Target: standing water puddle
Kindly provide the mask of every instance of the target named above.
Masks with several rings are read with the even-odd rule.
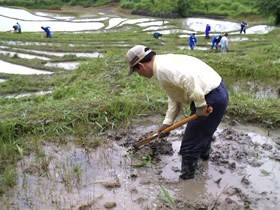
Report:
[[[11,57],[17,56],[21,58],[28,59],[36,59],[34,58],[38,59],[45,60],[50,60],[50,58],[39,56],[27,54],[22,53],[18,53],[14,52],[1,50],[0,53],[6,55],[10,56]]]
[[[24,49],[24,51],[30,52],[43,54],[48,55],[56,56],[61,57],[68,55],[72,55],[78,57],[87,57],[94,58],[103,57],[103,54],[101,53],[96,52],[94,53],[87,53],[71,52],[51,52],[35,50]]]
[[[67,70],[74,70],[78,67],[79,63],[80,62],[65,62],[53,63],[49,62],[45,64],[45,66],[52,67],[63,68]]]
[[[130,167],[130,159],[123,156],[125,149],[114,144],[100,146],[97,150],[90,151],[90,152],[71,144],[67,145],[53,145],[44,146],[43,151],[43,156],[39,157],[34,154],[25,158],[19,164],[18,172],[19,176],[17,187],[15,190],[14,198],[6,197],[6,203],[10,202],[9,206],[18,209],[105,209],[105,206],[116,205],[116,209],[120,210],[127,209],[134,209],[138,210],[145,209],[146,205],[152,206],[152,201],[155,200],[157,195],[156,190],[150,183],[153,179],[152,174],[141,172],[141,174]],[[143,178],[133,178],[137,174]]]
[[[14,64],[13,64],[0,60],[0,65],[1,67],[0,72],[4,73],[13,74],[29,75],[36,74],[52,74],[53,72],[46,71],[40,70],[38,70],[22,66]]]
[[[130,209],[138,210],[149,209],[168,209],[209,208],[215,206],[215,209],[243,209],[249,207],[258,210],[267,209],[274,210],[279,209],[280,187],[280,166],[278,154],[279,147],[272,138],[280,139],[280,135],[271,137],[257,133],[258,129],[248,133],[250,128],[245,128],[247,135],[237,127],[233,131],[232,126],[221,125],[220,129],[215,133],[216,139],[213,143],[213,150],[209,161],[200,161],[195,179],[185,181],[178,179],[180,168],[180,157],[178,153],[183,129],[178,129],[172,132],[167,141],[172,143],[173,155],[160,155],[156,160],[144,167],[138,168],[132,167],[133,158],[127,152],[127,148],[118,146],[112,139],[119,139],[118,143],[130,138],[136,141],[148,130],[155,130],[155,126],[142,126],[138,126],[137,129],[124,132],[120,131],[115,135],[108,135],[109,143],[101,145],[96,149],[83,149],[70,143],[66,145],[51,144],[43,146],[42,152],[40,156],[33,154],[20,161],[18,169],[19,178],[13,196],[5,195],[5,205],[19,209],[100,209],[112,208],[117,210]],[[162,192],[160,186],[165,187],[176,202],[172,205],[165,202],[158,198]]]
[[[4,97],[7,98],[20,98],[30,96],[46,95],[47,94],[52,93],[52,91],[40,91],[36,92],[25,93],[17,94],[12,94]]]

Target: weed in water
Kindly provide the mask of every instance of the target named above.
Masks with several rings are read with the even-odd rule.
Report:
[[[61,169],[61,175],[60,175],[65,187],[69,190],[70,190],[74,187],[76,187],[81,183],[82,169],[80,166],[70,166],[70,167],[63,164]]]
[[[173,205],[174,203],[175,205],[175,202],[173,198],[170,194],[169,192],[164,186],[160,185],[160,187],[162,191],[159,195],[159,198],[164,201],[168,203]]]
[[[132,167],[136,167],[138,168],[148,166],[151,164],[152,159],[150,155],[146,156],[148,157],[142,157],[141,159],[134,157],[132,157],[132,159],[140,163],[134,164],[132,164]]]

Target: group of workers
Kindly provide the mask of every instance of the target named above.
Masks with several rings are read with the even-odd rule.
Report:
[[[46,34],[46,38],[52,38],[52,33],[49,26],[45,27],[41,26],[41,29],[44,30],[45,34]],[[21,33],[21,25],[17,22],[13,27],[14,31],[13,29],[14,33]]]
[[[214,49],[212,48],[218,49],[220,45],[221,49],[221,53],[226,53],[228,50],[228,33],[224,33],[223,35],[219,34],[213,36],[211,43],[211,49]],[[197,43],[197,37],[196,39],[195,33],[192,33],[189,38],[189,46],[192,51],[195,47]],[[242,21],[240,26],[241,26],[240,30],[240,34],[242,33],[246,34],[246,29],[248,25],[245,21]],[[210,35],[211,27],[209,24],[207,24],[205,30],[205,37],[206,39],[210,39]]]
[[[228,52],[228,33],[224,33],[223,35],[219,34],[214,35],[211,42],[211,49],[215,48],[216,50],[220,47],[221,48],[221,52],[224,53]],[[195,34],[196,33],[192,33],[189,38],[189,46],[191,50],[194,50],[196,45],[197,45],[197,38]],[[207,24],[205,30],[205,37],[206,39],[210,39],[210,34],[211,28],[210,24]],[[248,25],[245,21],[242,21],[241,24],[240,33],[246,33],[246,29]],[[162,34],[158,32],[153,33],[153,38],[158,39],[162,36]]]
[[[227,40],[228,33],[224,33],[223,35],[219,34],[213,36],[211,43],[211,48],[212,50],[215,46],[216,51],[219,47],[220,44],[221,48],[221,52],[223,53],[226,53],[228,50],[228,38]],[[192,33],[189,38],[189,46],[191,50],[195,50],[194,49],[197,43],[197,36],[196,38],[195,33]],[[206,31],[206,38],[208,39],[210,38],[209,34],[209,30],[207,33]]]

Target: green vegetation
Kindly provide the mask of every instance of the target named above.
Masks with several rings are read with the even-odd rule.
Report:
[[[276,25],[280,24],[280,0],[261,0],[257,1],[257,8],[259,8],[260,12],[261,10],[263,14],[265,14],[274,19],[275,20],[273,20]]]
[[[145,44],[155,50],[158,54],[169,53],[179,53],[193,55],[208,63],[222,75],[230,90],[230,103],[226,118],[240,122],[251,122],[274,129],[280,129],[280,98],[256,98],[254,91],[249,91],[254,85],[269,86],[279,92],[280,71],[279,67],[280,39],[280,29],[278,28],[266,35],[243,35],[249,40],[243,41],[230,42],[230,53],[224,54],[214,51],[192,51],[182,50],[177,46],[186,46],[187,40],[178,38],[178,34],[164,35],[160,40],[155,40],[151,35],[144,32],[133,33],[139,28],[136,26],[129,29],[108,33],[82,33],[76,34],[56,33],[54,38],[50,40],[42,39],[42,33],[27,33],[17,34],[4,32],[0,33],[0,45],[15,48],[18,53],[22,52],[26,49],[43,50],[57,52],[98,52],[103,53],[104,57],[94,58],[78,58],[74,56],[66,56],[59,58],[49,55],[50,61],[81,61],[79,68],[73,72],[61,69],[43,66],[47,62],[37,59],[27,60],[19,57],[0,54],[2,60],[35,68],[53,71],[53,75],[35,75],[25,76],[0,73],[0,78],[8,80],[0,85],[1,120],[0,125],[0,195],[16,183],[15,164],[25,155],[33,151],[41,154],[40,145],[47,141],[64,143],[71,141],[82,146],[93,148],[106,141],[102,135],[110,128],[130,127],[131,119],[157,112],[164,114],[167,106],[165,94],[153,79],[148,80],[135,75],[127,77],[128,67],[124,59],[127,49],[135,44]],[[4,97],[13,94],[40,91],[53,91],[45,95],[12,98]],[[41,155],[41,170],[45,173],[50,160]],[[198,46],[208,46],[208,40],[198,36]],[[16,47],[10,43],[16,41],[29,42],[29,45]],[[79,179],[79,168],[69,172],[72,177],[73,173]],[[168,20],[175,25],[180,25],[180,20]],[[239,92],[234,91],[236,85],[240,88]],[[188,106],[184,112],[188,115]],[[38,51],[35,55],[41,55]],[[75,44],[74,48],[69,45]]]
[[[145,155],[143,158],[142,156],[140,160],[139,157],[134,157],[132,156],[133,161],[137,163],[133,163],[131,166],[136,168],[149,166],[151,164],[152,158],[149,154],[146,158]]]
[[[159,198],[164,201],[167,202],[167,203],[172,205],[176,203],[175,202],[173,198],[170,194],[169,192],[164,186],[160,185],[160,187],[162,191],[159,195]]]

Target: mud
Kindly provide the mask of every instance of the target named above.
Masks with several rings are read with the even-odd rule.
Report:
[[[247,81],[249,82],[244,82],[242,85],[240,82],[236,82],[233,86],[233,91],[235,92],[239,92],[244,91],[248,94],[253,95],[256,97],[254,98],[265,99],[275,99],[280,98],[280,94],[279,81],[275,82],[275,84],[272,84],[260,85],[258,81]]]
[[[279,160],[280,134],[254,127],[222,124],[215,134],[210,160],[206,161],[200,160],[194,179],[185,181],[179,179],[181,158],[178,153],[184,127],[173,131],[169,136],[163,139],[156,139],[139,150],[128,152],[133,143],[149,136],[155,131],[159,122],[158,117],[142,118],[134,122],[134,127],[128,130],[113,130],[104,137],[108,142],[95,149],[89,147],[81,148],[73,143],[73,137],[69,137],[67,145],[50,143],[42,145],[42,150],[25,157],[18,165],[18,184],[11,192],[5,194],[0,204],[5,209],[112,209],[116,210],[131,209],[139,210],[178,209],[254,209],[258,210],[265,209],[275,210],[279,209],[280,189],[280,165]],[[97,139],[91,139],[92,143]]]

